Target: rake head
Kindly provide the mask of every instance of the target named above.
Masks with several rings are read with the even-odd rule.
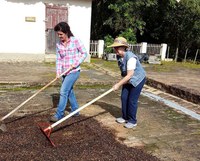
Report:
[[[50,136],[52,131],[51,125],[48,123],[38,123],[38,125],[40,129],[47,139],[51,144],[51,145],[55,147],[55,145],[51,139],[50,140]]]

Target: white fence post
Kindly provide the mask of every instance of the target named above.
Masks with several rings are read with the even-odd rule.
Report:
[[[98,44],[97,49],[98,58],[102,58],[104,51],[104,40],[98,40]]]
[[[141,44],[140,53],[147,53],[147,42],[142,42]]]
[[[160,51],[161,59],[161,60],[165,60],[166,56],[167,46],[167,44],[163,43],[162,42]]]

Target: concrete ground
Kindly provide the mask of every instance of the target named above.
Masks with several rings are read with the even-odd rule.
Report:
[[[121,111],[120,106],[120,90],[109,94],[103,98],[97,101],[90,106],[81,111],[81,114],[95,118],[110,130],[115,131],[116,135],[116,140],[128,146],[132,146],[145,149],[149,153],[156,156],[162,160],[167,161],[196,161],[200,160],[200,121],[179,111],[169,107],[162,102],[152,100],[143,95],[140,97],[138,113],[138,126],[134,129],[125,129],[123,126],[116,123],[115,118],[120,116]],[[3,116],[15,108],[24,101],[49,82],[55,78],[55,68],[54,64],[36,63],[25,62],[23,63],[1,63],[0,66],[1,70],[0,71],[1,76],[0,81],[0,100],[1,104],[0,111],[0,116]],[[81,75],[75,86],[75,90],[80,107],[110,89],[115,82],[119,79],[119,73],[110,72],[109,69],[105,69],[101,66],[94,64],[85,64],[82,69]],[[52,86],[47,88],[12,115],[15,116],[23,116],[36,113],[40,111],[46,112],[50,115],[54,113],[56,105],[58,101],[58,97],[60,81],[56,81]],[[172,75],[176,76],[176,82],[173,83],[174,79],[171,75],[165,76],[162,74],[147,71],[148,78],[153,82],[159,82],[168,86],[171,84],[175,84],[190,89],[191,93],[199,89],[198,77],[196,75],[196,69],[193,76],[191,71],[181,73],[173,73]],[[145,86],[143,92],[151,92],[156,95],[175,102],[199,114],[199,104],[189,102],[164,92],[160,90]],[[192,80],[198,80],[188,84],[188,77]]]

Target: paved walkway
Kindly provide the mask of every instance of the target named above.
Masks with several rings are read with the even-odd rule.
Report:
[[[200,69],[194,69],[190,70],[186,68],[179,69],[179,68],[168,71],[155,71],[152,65],[144,64],[147,74],[146,90],[153,91],[148,87],[153,87],[163,92],[157,92],[159,96],[163,97],[181,105],[189,109],[198,114],[200,114],[200,107],[199,109],[200,101]],[[55,78],[55,65],[47,63],[41,63],[25,62],[17,63],[7,62],[9,63],[2,62],[0,65],[0,84],[2,89],[7,87],[7,86],[11,85],[11,88],[23,86],[44,86]],[[113,72],[107,68],[106,68],[100,63],[93,63],[85,65],[81,73],[81,77],[76,84],[83,85],[90,85],[94,84],[105,85],[109,85],[111,86],[120,79],[120,72]],[[59,85],[59,80],[53,83]],[[172,96],[167,95],[166,93],[172,94]],[[102,77],[102,73],[104,74]]]
[[[120,99],[119,101],[120,92],[118,91],[111,94],[99,101],[94,103],[90,108],[86,108],[82,113],[86,116],[92,116],[104,125],[116,132],[117,140],[129,146],[145,147],[146,150],[164,161],[196,161],[200,160],[199,154],[200,144],[200,121],[191,118],[184,115],[178,111],[169,108],[161,103],[149,100],[146,96],[140,99],[140,109],[138,112],[138,118],[139,122],[138,127],[134,130],[128,130],[115,123],[115,117],[120,116]],[[53,64],[31,63],[0,63],[0,88],[0,99],[1,103],[0,112],[1,116],[14,108],[34,93],[39,85],[45,85],[55,78],[55,68]],[[78,87],[79,85],[84,89],[79,89],[77,93],[77,97],[81,105],[86,102],[90,101],[104,92],[114,84],[119,78],[119,73],[110,72],[109,70],[94,64],[89,64],[84,66],[80,78],[76,84]],[[37,98],[32,101],[23,109],[18,111],[14,116],[21,116],[45,109],[49,109],[53,102],[54,107],[56,104],[56,97],[50,97],[59,91],[59,87],[54,86],[49,88],[40,94]],[[197,70],[194,75],[189,70],[188,73],[184,72],[184,74],[189,76],[184,76],[179,73],[175,73],[172,75],[176,75],[176,85],[190,89],[191,93],[200,87],[198,81],[194,81],[191,86],[184,87],[188,83],[188,78],[196,80],[200,79],[196,75]],[[147,71],[148,77],[153,82],[163,84],[169,87],[174,81],[174,77],[167,77],[162,74]],[[199,105],[188,102],[177,98],[156,89],[151,89],[147,86],[145,90],[169,99],[172,97],[179,103],[183,102],[189,106],[193,110],[197,112],[199,111]],[[17,90],[19,87],[26,87],[26,90]],[[10,89],[9,93],[4,91],[5,88]],[[99,86],[97,91],[97,87],[92,88],[92,85]],[[59,86],[59,80],[54,84]],[[13,87],[15,91],[11,91]],[[196,89],[194,84],[198,87]],[[53,113],[54,110],[50,111]]]

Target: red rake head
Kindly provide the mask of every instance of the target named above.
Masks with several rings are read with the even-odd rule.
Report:
[[[48,140],[51,144],[51,145],[55,147],[55,145],[50,138],[50,137],[52,130],[52,129],[49,123],[38,123],[38,125],[43,134],[45,135]]]

